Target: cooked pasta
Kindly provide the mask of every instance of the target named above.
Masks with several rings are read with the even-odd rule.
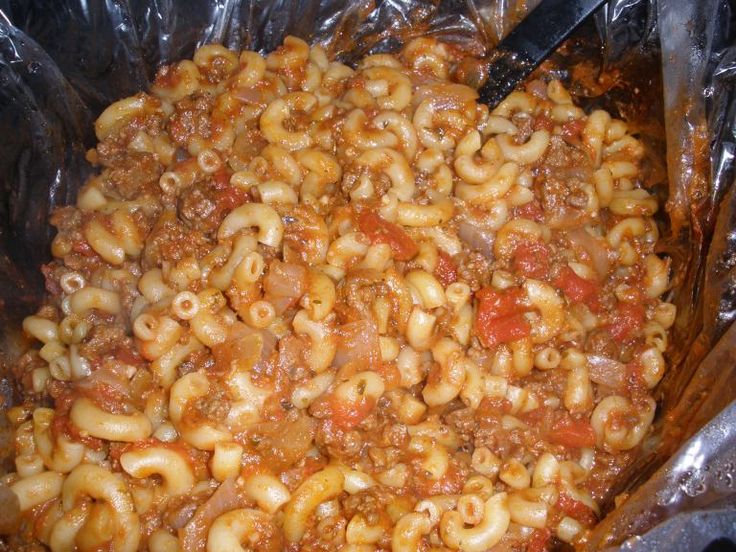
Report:
[[[448,80],[457,62],[453,49],[430,38],[414,39],[401,53],[366,56],[354,69],[328,58],[324,50],[291,36],[268,56],[205,45],[189,60],[161,68],[150,91],[120,100],[104,111],[94,127],[100,143],[87,156],[100,170],[81,190],[77,204],[53,213],[55,259],[44,268],[49,301],[22,324],[35,344],[15,365],[27,400],[7,412],[15,432],[16,470],[2,481],[18,497],[19,529],[10,544],[37,542],[55,551],[390,550],[548,550],[562,543],[583,544],[613,483],[647,437],[657,407],[651,392],[666,373],[666,350],[676,308],[660,299],[669,288],[669,260],[657,254],[656,198],[642,186],[643,146],[622,122],[601,109],[587,115],[558,80],[534,80],[489,112],[473,88]]]

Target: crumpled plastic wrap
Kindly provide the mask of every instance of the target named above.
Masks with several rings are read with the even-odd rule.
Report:
[[[736,539],[736,326],[730,325],[736,316],[736,192],[733,185],[736,148],[736,29],[728,0],[611,0],[544,68],[568,80],[583,106],[604,106],[630,121],[654,156],[648,182],[668,203],[662,215],[662,252],[672,257],[676,284],[671,294],[679,312],[668,354],[672,367],[655,393],[659,406],[652,434],[643,445],[639,457],[611,491],[607,515],[590,536],[589,549],[698,551],[718,537]],[[12,356],[12,327],[39,305],[44,293],[39,267],[48,260],[52,230],[46,222],[53,207],[71,202],[90,171],[84,159],[85,149],[94,145],[92,122],[107,104],[146,88],[160,64],[191,57],[197,45],[216,41],[236,49],[273,50],[288,33],[325,46],[329,53],[350,64],[368,53],[396,50],[413,36],[431,35],[454,44],[471,55],[484,54],[539,0],[290,0],[0,0],[0,327],[6,329],[0,355]],[[9,374],[2,374],[1,393],[11,398],[13,385]],[[613,497],[623,493],[630,497],[614,510]]]

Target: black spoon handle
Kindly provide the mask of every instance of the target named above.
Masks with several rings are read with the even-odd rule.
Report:
[[[607,0],[543,0],[540,4],[519,23],[497,46],[488,59],[488,79],[479,91],[480,101],[493,108],[535,69],[541,63],[591,14]]]

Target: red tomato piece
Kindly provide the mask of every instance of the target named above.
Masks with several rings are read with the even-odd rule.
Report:
[[[508,343],[531,335],[531,326],[522,314],[518,314],[491,320],[485,324],[480,324],[476,320],[476,325],[477,331],[481,340],[485,346],[491,348],[503,343]]]
[[[575,448],[591,447],[595,445],[596,441],[595,433],[590,423],[583,420],[576,420],[571,417],[567,416],[561,419],[552,426],[549,438],[552,443],[568,447]]]
[[[551,540],[552,534],[550,530],[546,528],[542,529],[536,529],[531,535],[527,545],[526,552],[547,552],[549,549],[549,541]]]
[[[216,216],[221,216],[221,214],[228,213],[248,200],[248,192],[244,189],[233,186],[229,186],[218,190],[215,197],[217,211]]]
[[[595,513],[586,505],[580,501],[574,499],[565,493],[561,493],[556,504],[556,507],[570,517],[577,520],[582,524],[588,526],[593,525],[596,521]]]
[[[476,293],[476,297],[480,301],[478,315],[480,317],[498,318],[518,313],[524,310],[524,292],[519,288],[512,288],[502,291],[498,291],[492,288],[487,287],[480,290]]]
[[[73,243],[72,247],[72,251],[79,253],[85,256],[94,256],[95,252],[87,242],[81,240]]]
[[[476,417],[481,420],[492,419],[497,415],[510,413],[513,408],[512,402],[505,398],[495,397],[484,397],[481,401],[476,411]]]
[[[643,374],[643,367],[638,359],[636,359],[626,365],[625,385],[631,397],[646,395],[649,389]]]
[[[224,189],[230,187],[230,180],[232,172],[223,167],[212,175],[213,182],[216,189]]]
[[[523,315],[525,308],[523,304],[523,293],[521,289],[511,289],[500,292],[490,288],[485,288],[476,293],[479,303],[475,324],[475,330],[484,346],[491,348],[500,344],[518,340],[531,334],[531,327]]]
[[[599,296],[600,289],[597,282],[582,278],[575,273],[571,268],[565,266],[555,280],[555,285],[562,290],[567,297],[574,302],[582,302],[589,306],[592,310],[596,311],[600,309]]]
[[[140,366],[145,363],[136,350],[123,345],[119,345],[115,350],[114,355],[117,359],[124,363],[136,366]]]
[[[563,139],[571,145],[576,145],[580,143],[581,135],[586,123],[584,119],[574,119],[563,124],[561,134]]]
[[[343,429],[351,429],[355,427],[369,415],[375,405],[375,401],[363,397],[358,403],[349,404],[341,400],[337,400],[336,396],[333,395],[330,399],[331,414],[331,419],[335,425]]]
[[[451,256],[442,250],[438,250],[438,258],[437,265],[434,272],[435,275],[441,284],[445,287],[452,283],[456,282],[458,277],[457,272],[457,268]]]
[[[540,205],[536,201],[532,201],[514,209],[514,218],[522,218],[532,220],[540,223],[544,221],[544,212]]]
[[[418,248],[416,244],[412,239],[400,226],[385,220],[373,211],[363,211],[358,217],[358,226],[361,232],[365,233],[372,243],[381,243],[389,245],[396,260],[405,261],[409,260],[418,254]]]
[[[555,125],[554,121],[550,118],[544,115],[538,115],[534,120],[533,126],[533,130],[542,130],[553,131]]]
[[[382,377],[387,391],[399,387],[401,384],[401,374],[400,372],[394,363],[384,363],[380,361],[372,366],[372,369]]]
[[[616,307],[616,311],[613,316],[613,320],[608,327],[609,332],[615,341],[622,342],[627,340],[639,331],[643,325],[645,318],[645,314],[644,307],[639,304],[619,302]]]
[[[537,242],[526,242],[517,247],[512,258],[512,267],[514,271],[528,278],[543,279],[548,275],[550,270],[549,259],[550,251],[544,244]]]

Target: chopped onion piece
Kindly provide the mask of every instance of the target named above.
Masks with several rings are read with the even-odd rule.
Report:
[[[589,376],[592,381],[600,385],[604,385],[616,389],[620,389],[626,386],[627,369],[625,364],[611,358],[595,355],[587,355],[587,359],[589,370]]]

